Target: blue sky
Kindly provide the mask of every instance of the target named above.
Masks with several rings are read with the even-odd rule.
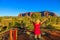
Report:
[[[55,13],[60,16],[60,0],[0,0],[0,16],[16,16],[20,13],[29,12],[38,12],[47,10]]]

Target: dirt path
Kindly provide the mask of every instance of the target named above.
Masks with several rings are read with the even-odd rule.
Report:
[[[50,33],[46,35],[42,35],[43,39],[46,40],[60,40],[60,31],[54,30],[46,30],[48,31],[44,30],[46,33]]]
[[[49,34],[42,35],[42,37],[43,39],[41,40],[60,40],[60,32],[58,31],[47,31],[45,32]],[[34,37],[28,35],[20,31],[19,30],[17,40],[34,40]],[[7,32],[4,34],[8,33],[10,32]],[[30,37],[31,37],[31,38],[30,39]],[[8,39],[8,38],[7,37],[7,39]],[[5,39],[4,38],[4,40],[5,40]]]
[[[60,40],[60,32],[58,31],[52,31],[48,30],[47,32],[45,29],[46,33],[49,33],[45,35],[42,35],[42,40]],[[20,34],[18,38],[18,40],[31,40],[29,39],[34,40],[33,36],[32,39],[26,34]]]

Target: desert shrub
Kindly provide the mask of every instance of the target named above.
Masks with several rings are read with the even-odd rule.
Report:
[[[44,28],[46,29],[55,29],[50,23],[49,25]]]

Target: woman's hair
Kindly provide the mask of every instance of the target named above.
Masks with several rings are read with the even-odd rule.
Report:
[[[37,24],[39,22],[41,21],[38,19],[36,19]]]

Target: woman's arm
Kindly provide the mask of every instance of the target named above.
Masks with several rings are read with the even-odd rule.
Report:
[[[49,15],[46,19],[41,22],[41,25],[43,23],[51,17]]]
[[[45,22],[47,19],[47,18],[41,22],[41,24]]]

